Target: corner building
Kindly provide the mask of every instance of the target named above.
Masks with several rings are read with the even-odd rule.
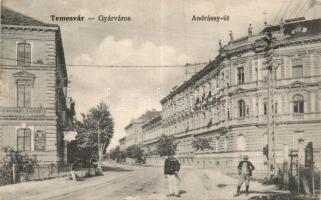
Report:
[[[174,135],[179,142],[177,155],[183,165],[190,165],[214,167],[220,168],[228,173],[237,173],[236,167],[242,156],[246,154],[256,167],[254,176],[263,177],[267,175],[268,162],[266,157],[263,153],[263,149],[268,143],[268,73],[265,63],[267,59],[263,50],[265,43],[263,37],[271,32],[275,47],[272,53],[272,63],[275,68],[273,93],[275,118],[275,140],[276,170],[281,168],[283,153],[283,145],[287,144],[290,151],[296,151],[298,147],[298,140],[302,138],[305,144],[312,141],[314,146],[316,167],[321,168],[320,152],[321,146],[321,39],[321,19],[312,20],[289,20],[285,23],[273,26],[266,26],[257,36],[250,33],[244,37],[231,40],[226,46],[222,46],[217,57],[204,68],[161,100],[162,108],[162,124],[163,132],[167,135]],[[200,151],[194,151],[191,144],[194,137],[209,138],[211,148]]]
[[[31,156],[35,157],[39,163],[60,164],[66,162],[66,145],[64,141],[64,131],[72,130],[72,119],[75,114],[74,107],[74,102],[67,95],[68,77],[65,62],[62,40],[59,26],[44,23],[16,12],[4,6],[1,11],[1,31],[0,74],[0,148],[10,147],[21,152],[24,152]]]

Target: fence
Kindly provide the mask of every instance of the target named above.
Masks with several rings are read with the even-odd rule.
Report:
[[[79,177],[81,177],[92,176],[96,174],[96,169],[97,168],[92,165],[82,165],[62,164],[42,164],[34,166],[32,174],[28,175],[24,173],[21,173],[15,174],[13,168],[12,169],[8,169],[5,173],[0,173],[2,174],[0,178],[0,185],[5,185],[14,183],[18,181],[18,182],[49,179],[54,178],[68,176],[72,170],[76,172],[74,173]]]
[[[28,180],[39,180],[53,178],[60,177],[68,175],[68,172],[69,174],[71,170],[71,166],[70,164],[62,165],[44,164],[42,164],[34,167],[34,171],[33,172],[28,178]]]
[[[29,180],[39,180],[52,178],[61,177],[69,175],[72,170],[80,177],[83,177],[91,175],[96,172],[96,168],[92,165],[77,165],[67,164],[61,165],[45,164],[41,164],[43,165],[38,165],[34,168],[34,172],[33,173],[28,179]]]

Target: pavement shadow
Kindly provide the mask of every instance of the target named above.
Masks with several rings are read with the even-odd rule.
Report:
[[[249,193],[252,194],[263,194],[267,195],[280,194],[278,192],[272,191],[252,191],[254,190],[251,191],[250,189]],[[243,193],[245,193],[245,191],[240,192]]]
[[[312,200],[313,199],[303,197],[301,196],[302,197],[297,197],[297,198],[291,194],[284,194],[272,193],[272,194],[265,196],[254,196],[249,199],[250,200],[268,200],[272,199],[275,200],[273,199],[282,200],[308,200],[308,199]]]
[[[108,171],[115,172],[126,172],[133,171],[133,170],[121,168],[119,167],[104,166],[102,166],[102,171],[104,172]]]
[[[179,194],[181,195],[187,193],[185,190],[179,190]]]
[[[218,189],[219,188],[222,188],[228,186],[225,184],[217,184]]]

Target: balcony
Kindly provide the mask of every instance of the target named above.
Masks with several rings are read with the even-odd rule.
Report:
[[[0,107],[0,117],[38,117],[45,116],[46,112],[44,108],[35,108],[17,107]]]

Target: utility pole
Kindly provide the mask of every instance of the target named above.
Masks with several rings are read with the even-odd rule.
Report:
[[[268,70],[268,118],[267,122],[268,138],[268,174],[269,178],[275,174],[275,165],[276,167],[275,158],[275,118],[274,97],[274,88],[275,70],[273,64],[273,43],[272,34],[268,32],[268,35],[263,38],[264,40],[267,44],[267,46],[265,50],[265,56],[266,60],[264,64],[265,64],[265,69]]]
[[[101,163],[101,155],[100,140],[100,119],[97,124],[98,139],[98,146],[97,144],[98,148],[98,171],[101,172],[102,172]]]

